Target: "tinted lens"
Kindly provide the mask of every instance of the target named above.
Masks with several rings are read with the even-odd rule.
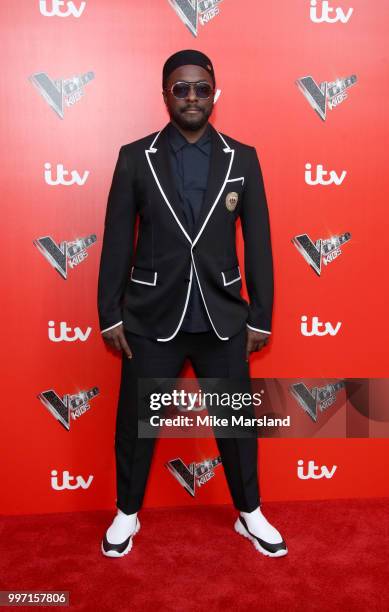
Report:
[[[173,86],[172,91],[173,95],[177,98],[182,99],[187,97],[190,91],[190,85],[189,85],[185,83],[177,83]]]
[[[182,99],[186,98],[190,92],[190,83],[182,82],[178,82],[173,85],[172,91],[173,95],[177,98]],[[212,93],[212,88],[209,83],[205,82],[199,82],[194,85],[197,98],[206,99],[210,97]]]
[[[202,98],[205,99],[210,97],[212,90],[211,86],[207,83],[197,83],[195,87],[196,94],[198,98]]]

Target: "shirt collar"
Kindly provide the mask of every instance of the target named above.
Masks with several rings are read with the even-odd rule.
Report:
[[[173,149],[175,153],[182,148],[187,145],[194,145],[204,152],[209,153],[208,144],[211,138],[211,131],[209,123],[201,137],[194,143],[190,143],[174,125],[169,121],[168,128],[168,136],[170,144]]]

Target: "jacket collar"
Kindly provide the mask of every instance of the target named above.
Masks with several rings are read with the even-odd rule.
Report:
[[[168,207],[180,229],[193,248],[204,230],[218,202],[229,176],[234,156],[234,151],[219,132],[209,123],[211,142],[211,149],[210,166],[207,187],[202,207],[197,221],[193,241],[188,233],[183,210],[174,186],[174,182],[169,161],[169,144],[167,134],[170,121],[154,138],[149,148],[144,151],[154,179],[165,203]]]

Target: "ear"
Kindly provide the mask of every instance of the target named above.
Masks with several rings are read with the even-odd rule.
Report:
[[[167,105],[167,96],[165,91],[162,91],[162,93],[163,99],[165,104]]]

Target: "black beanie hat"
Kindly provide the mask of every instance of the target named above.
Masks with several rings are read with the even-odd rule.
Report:
[[[209,72],[213,81],[213,85],[215,88],[215,76],[211,60],[202,52],[195,50],[188,49],[179,51],[170,56],[166,61],[163,67],[162,86],[164,87],[168,77],[173,70],[183,65],[199,65]]]

